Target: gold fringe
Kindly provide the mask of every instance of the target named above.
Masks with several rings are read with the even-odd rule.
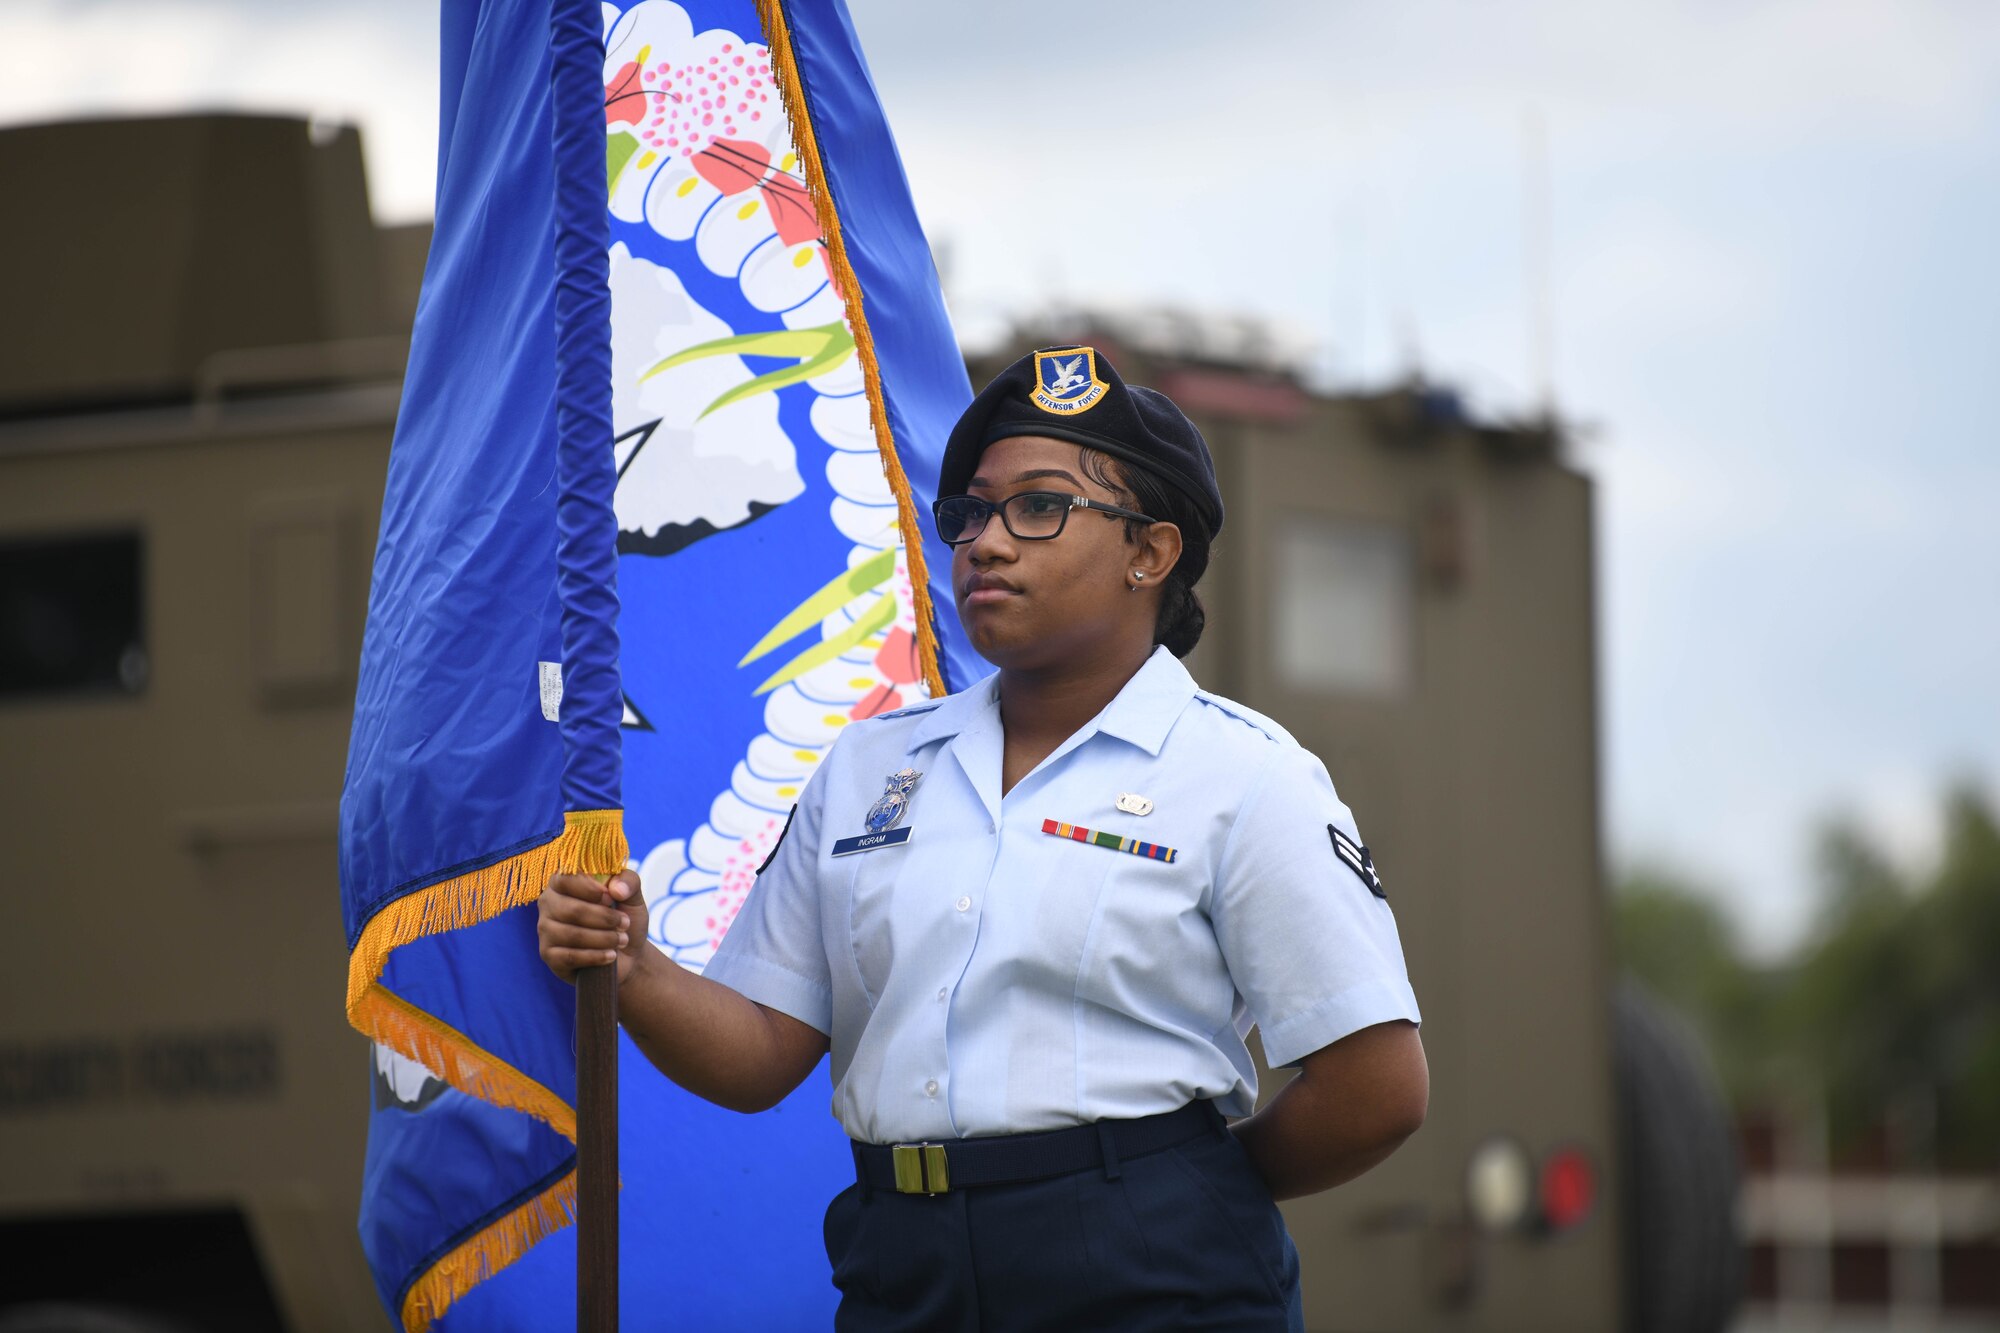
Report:
[[[629,848],[622,826],[622,809],[569,812],[565,817],[564,854],[575,859],[560,872],[607,877],[625,869],[629,856]]]
[[[564,831],[551,841],[487,866],[410,893],[384,906],[369,921],[350,956],[346,1006],[352,1022],[362,996],[380,977],[390,952],[421,937],[481,923],[507,910],[536,901],[550,876],[559,873],[611,875],[623,868],[628,854],[620,810],[567,812]]]
[[[506,910],[536,901],[551,874],[568,873],[608,876],[625,867],[629,852],[620,810],[567,812],[563,832],[554,839],[490,866],[428,886],[386,905],[370,920],[350,956],[346,1011],[352,1026],[373,1040],[425,1065],[452,1087],[492,1104],[534,1115],[573,1142],[576,1138],[575,1109],[534,1079],[379,984],[387,957],[394,949],[424,936],[480,923]],[[518,1258],[527,1248],[574,1220],[576,1181],[573,1171],[534,1198],[475,1234],[433,1265],[411,1287],[401,1311],[406,1333],[423,1333],[460,1295]]]
[[[574,1143],[576,1136],[575,1109],[549,1089],[471,1041],[467,1036],[377,984],[369,986],[358,1007],[349,1007],[350,1023],[376,1041],[420,1063],[456,1089],[494,1105],[531,1114]]]
[[[805,170],[807,191],[814,204],[835,285],[842,298],[863,374],[873,427],[886,478],[895,497],[912,589],[920,666],[933,699],[945,695],[921,531],[908,478],[900,462],[891,434],[877,359],[865,313],[861,289],[848,257],[804,97],[781,0],[755,0],[775,69],[779,93]]]
[[[422,1333],[475,1285],[517,1260],[529,1248],[575,1220],[577,1183],[574,1169],[544,1191],[485,1228],[442,1257],[413,1284],[406,1295],[400,1313],[405,1333]]]

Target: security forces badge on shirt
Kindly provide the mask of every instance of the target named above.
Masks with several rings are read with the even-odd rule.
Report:
[[[897,827],[909,808],[911,794],[923,775],[915,769],[903,769],[889,776],[883,793],[864,815],[865,833],[836,840],[830,852],[831,856],[838,857],[898,846],[909,841],[914,831],[910,826]]]

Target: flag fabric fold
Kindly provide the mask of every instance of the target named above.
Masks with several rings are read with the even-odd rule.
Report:
[[[837,0],[579,5],[575,0],[449,0],[442,6],[440,156],[436,224],[392,454],[342,807],[341,892],[350,949],[349,1018],[376,1043],[361,1235],[386,1306],[403,1327],[544,1328],[574,1309],[573,996],[535,956],[534,903],[550,873],[643,866],[655,945],[698,970],[726,931],[804,781],[841,728],[983,674],[949,612],[949,549],[923,536],[944,438],[970,393],[899,161],[848,15]],[[620,1088],[627,1319],[692,1327],[825,1327],[834,1301],[819,1240],[819,1211],[851,1171],[822,1072],[773,1113],[741,1118],[667,1085],[627,1044]]]

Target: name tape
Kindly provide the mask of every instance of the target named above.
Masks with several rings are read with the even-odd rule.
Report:
[[[833,845],[830,855],[836,857],[874,851],[907,843],[913,833],[913,828],[905,826],[880,833],[865,834],[837,840]]]

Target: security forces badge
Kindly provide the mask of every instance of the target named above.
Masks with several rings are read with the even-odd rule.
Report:
[[[1071,347],[1035,352],[1036,383],[1029,395],[1036,406],[1051,414],[1069,416],[1085,412],[1101,400],[1110,386],[1100,377],[1093,347]]]
[[[908,809],[912,792],[923,774],[915,769],[903,769],[886,778],[885,790],[865,814],[863,822],[867,832],[862,835],[836,840],[829,855],[837,857],[901,845],[909,840],[914,830],[907,826],[896,827]]]

